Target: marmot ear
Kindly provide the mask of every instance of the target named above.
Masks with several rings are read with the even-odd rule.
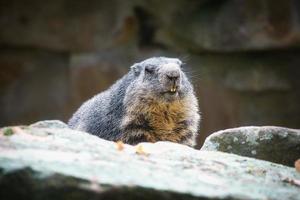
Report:
[[[139,75],[142,69],[142,67],[143,66],[139,65],[139,63],[136,63],[130,67],[131,69],[135,74],[135,75]]]

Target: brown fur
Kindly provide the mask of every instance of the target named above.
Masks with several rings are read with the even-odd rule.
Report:
[[[130,142],[139,138],[145,141],[151,142],[162,141],[168,141],[187,144],[188,145],[193,146],[199,118],[198,112],[197,100],[194,96],[190,95],[181,100],[176,100],[172,102],[161,101],[156,99],[147,97],[147,98],[140,97],[136,98],[131,98],[130,106],[127,106],[126,113],[123,121],[122,122],[122,129],[124,132],[122,139],[125,142]]]

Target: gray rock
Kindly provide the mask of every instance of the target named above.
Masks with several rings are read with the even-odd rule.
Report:
[[[40,129],[36,126],[26,127],[10,127],[14,134],[4,135],[2,129],[0,133],[0,199],[87,199],[279,199],[299,199],[299,186],[297,182],[300,178],[300,173],[289,167],[268,162],[221,152],[205,151],[199,151],[183,145],[168,142],[148,143],[142,143],[137,146],[125,145],[103,140],[95,136],[85,133],[57,127],[58,123],[53,127],[53,122],[49,123],[41,122],[50,125]]]
[[[237,154],[238,155],[250,157],[269,161],[281,164],[290,166],[294,166],[294,162],[300,157],[300,130],[280,127],[268,126],[261,127],[244,127],[229,129],[217,132],[210,135],[205,141],[203,146],[200,150],[213,151],[219,151]]]
[[[68,125],[63,122],[59,120],[46,120],[44,121],[40,121],[35,123],[31,125],[30,126],[30,127],[35,128],[62,128],[60,129],[68,128]]]

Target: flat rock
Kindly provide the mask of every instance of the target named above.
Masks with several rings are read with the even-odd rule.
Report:
[[[220,151],[260,159],[270,161],[272,162],[290,166],[294,166],[294,162],[300,157],[300,130],[280,127],[271,126],[267,126],[259,127],[252,126],[250,127],[242,127],[238,128],[228,129],[214,133],[208,137],[205,141],[203,146],[200,150],[213,151]]]
[[[48,121],[39,123],[33,126],[9,127],[1,129],[0,136],[0,199],[80,199],[279,199],[299,199],[299,186],[300,174],[293,168],[264,161],[221,152],[207,151],[201,151],[182,145],[168,142],[144,143],[134,146],[103,140],[95,136],[82,132],[74,131],[66,128],[59,122]]]

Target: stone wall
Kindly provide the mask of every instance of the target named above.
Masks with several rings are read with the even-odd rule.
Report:
[[[189,2],[184,0],[164,1],[153,0],[149,1],[94,0],[88,1],[53,0],[48,2],[35,0],[23,1],[12,0],[0,2],[0,84],[0,126],[15,124],[27,124],[44,119],[60,119],[66,121],[78,106],[85,100],[106,88],[125,73],[131,64],[152,56],[159,55],[179,57],[187,63],[187,72],[195,86],[203,118],[201,125],[199,145],[209,133],[217,130],[244,125],[273,125],[300,128],[300,106],[299,102],[300,88],[300,53],[298,49],[300,42],[300,3],[295,0],[280,1],[262,0],[206,0]]]

